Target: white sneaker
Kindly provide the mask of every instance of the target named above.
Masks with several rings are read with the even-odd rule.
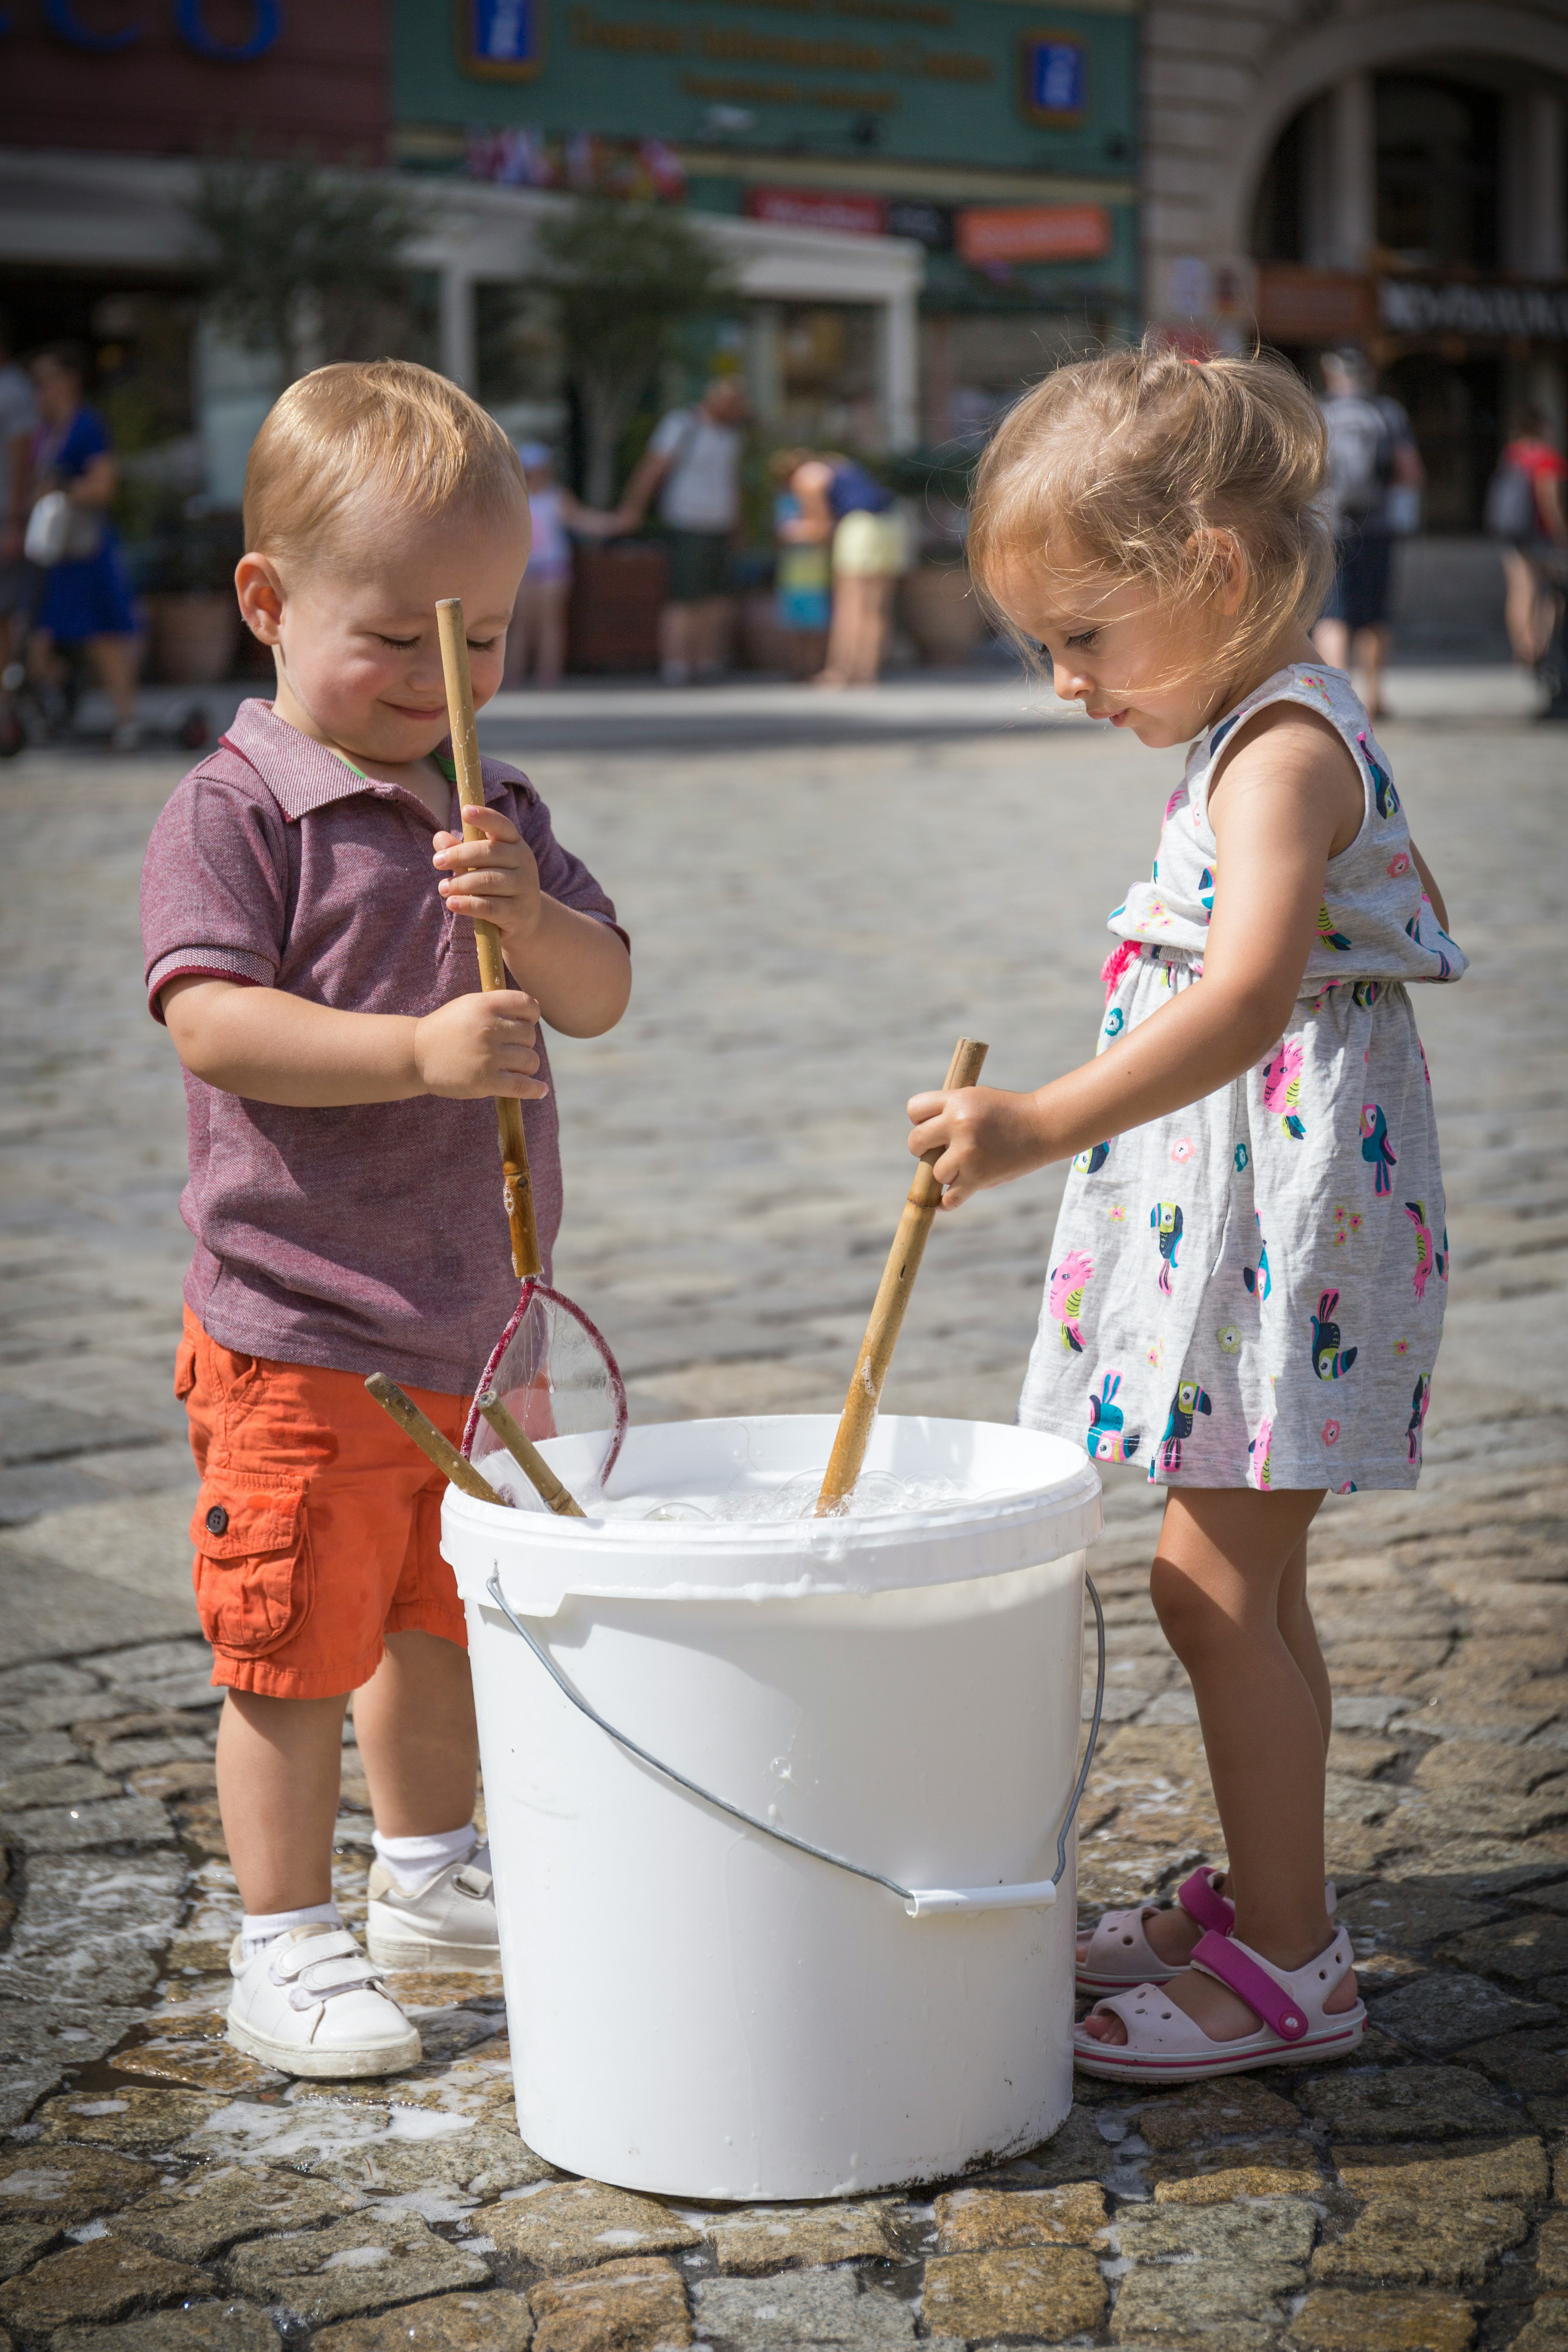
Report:
[[[447,1864],[413,1890],[401,1885],[379,1859],[373,1864],[368,1884],[367,1947],[374,1960],[383,1967],[435,1969],[495,1970],[500,1966],[497,1922],[488,1846],[479,1844],[462,1861]]]
[[[416,2064],[423,2055],[419,2035],[395,2001],[379,1990],[380,1979],[347,1929],[312,1923],[286,1931],[247,1961],[241,1958],[241,1939],[236,1937],[229,1958],[235,1987],[226,2020],[228,2039],[240,2050],[279,2070],[297,2076],[334,2078],[384,2075]]]

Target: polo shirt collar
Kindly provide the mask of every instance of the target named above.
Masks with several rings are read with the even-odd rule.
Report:
[[[414,799],[398,786],[363,776],[339,755],[279,717],[273,705],[258,698],[244,700],[223,738],[249,762],[290,823],[344,798],[366,793],[390,798]],[[485,802],[499,803],[506,797],[506,782],[482,761]],[[445,766],[450,763],[450,737],[436,747],[433,756]]]

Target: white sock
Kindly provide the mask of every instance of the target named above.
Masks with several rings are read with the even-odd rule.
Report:
[[[335,1901],[268,1915],[243,1915],[240,1927],[242,1960],[249,1960],[278,1937],[294,1928],[310,1925],[324,1925],[334,1928],[342,1924]]]
[[[374,1846],[377,1856],[401,1888],[415,1889],[451,1864],[465,1862],[478,1846],[478,1832],[472,1822],[451,1831],[422,1836],[386,1837],[378,1832],[374,1832]]]

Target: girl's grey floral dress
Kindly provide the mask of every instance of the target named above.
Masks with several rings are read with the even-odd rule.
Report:
[[[1019,1405],[1023,1423],[1079,1439],[1096,1459],[1137,1463],[1160,1483],[1208,1486],[1385,1488],[1415,1486],[1448,1278],[1448,1245],[1435,1118],[1409,984],[1458,980],[1468,967],[1425,898],[1389,766],[1343,673],[1299,664],[1278,673],[1205,734],[1167,807],[1153,872],[1109,919],[1121,943],[1107,962],[1108,998],[1099,1051],[1200,980],[1217,862],[1206,797],[1217,756],[1234,728],[1270,703],[1294,701],[1329,719],[1348,747],[1362,778],[1365,813],[1355,842],[1329,864],[1319,929],[1289,1027],[1260,1066],[1188,1108],[1098,1144],[1073,1162],[1056,1234],[1041,1321]]]

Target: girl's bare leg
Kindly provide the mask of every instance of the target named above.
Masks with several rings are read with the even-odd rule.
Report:
[[[1184,1489],[1170,1494],[1151,1588],[1163,1629],[1191,1677],[1231,1867],[1237,1938],[1284,1969],[1300,1969],[1326,1947],[1332,1933],[1322,1897],[1326,1681],[1305,1601],[1305,1538],[1322,1492]],[[1173,1980],[1166,1993],[1215,2040],[1255,2031],[1257,2020],[1246,2004],[1217,1981],[1195,1973]],[[1120,2044],[1126,2031],[1115,2015],[1094,2015],[1088,2029],[1098,2038]],[[1352,1976],[1331,2000],[1331,2009],[1349,2008],[1356,1998]]]

